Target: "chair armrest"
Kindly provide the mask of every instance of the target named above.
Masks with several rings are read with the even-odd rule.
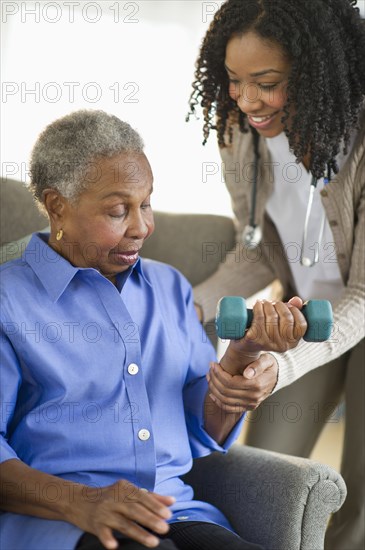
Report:
[[[346,497],[346,486],[341,476],[329,467],[310,460],[271,452],[246,446],[235,444],[227,454],[214,453],[210,456],[195,460],[193,468],[183,479],[194,487],[195,499],[208,501],[220,509],[227,517],[236,531],[246,540],[263,545],[266,550],[319,550],[323,548],[325,532],[329,516],[341,507]]]

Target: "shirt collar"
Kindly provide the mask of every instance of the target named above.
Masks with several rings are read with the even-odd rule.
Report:
[[[69,261],[64,258],[48,245],[49,233],[34,233],[23,254],[22,259],[30,266],[41,282],[53,302],[57,301],[63,293],[77,273],[82,271],[95,272],[102,276],[95,268],[81,268],[73,266]],[[124,285],[130,276],[134,272],[148,282],[143,271],[141,259],[139,257],[135,264],[126,271],[117,276],[118,282],[118,289],[120,293]]]

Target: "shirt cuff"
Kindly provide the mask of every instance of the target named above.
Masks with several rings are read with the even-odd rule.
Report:
[[[241,432],[245,414],[239,419],[227,437],[224,443],[220,445],[207,433],[204,427],[204,406],[205,398],[208,388],[208,384],[205,377],[191,383],[189,387],[189,403],[186,407],[186,421],[188,429],[190,445],[193,458],[197,458],[209,455],[212,451],[217,451],[225,454],[239,436]]]

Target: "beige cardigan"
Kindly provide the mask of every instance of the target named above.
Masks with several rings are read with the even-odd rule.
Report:
[[[291,383],[308,372],[338,357],[354,346],[364,337],[365,328],[365,149],[365,110],[360,118],[360,127],[355,144],[341,171],[320,194],[334,238],[334,245],[326,251],[328,259],[337,261],[346,288],[334,310],[334,330],[329,341],[321,343],[308,343],[301,341],[297,348],[283,354],[274,354],[279,362],[279,380],[275,391]],[[264,140],[260,140],[260,156],[256,213],[256,220],[263,229],[263,241],[256,251],[249,251],[242,246],[241,237],[244,226],[248,223],[251,200],[252,170],[254,158],[251,134],[242,134],[237,128],[234,133],[233,144],[221,150],[222,166],[226,184],[231,197],[237,230],[237,245],[215,274],[194,289],[195,302],[201,304],[206,319],[214,318],[217,301],[224,295],[238,295],[249,297],[265,287],[276,278],[280,279],[286,298],[301,292],[295,287],[283,247],[275,227],[265,212],[266,203],[273,189],[273,172],[270,166],[270,156]]]

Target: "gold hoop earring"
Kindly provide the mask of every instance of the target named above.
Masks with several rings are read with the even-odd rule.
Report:
[[[63,229],[61,229],[57,232],[56,236],[56,240],[59,241],[62,239],[63,235]]]

